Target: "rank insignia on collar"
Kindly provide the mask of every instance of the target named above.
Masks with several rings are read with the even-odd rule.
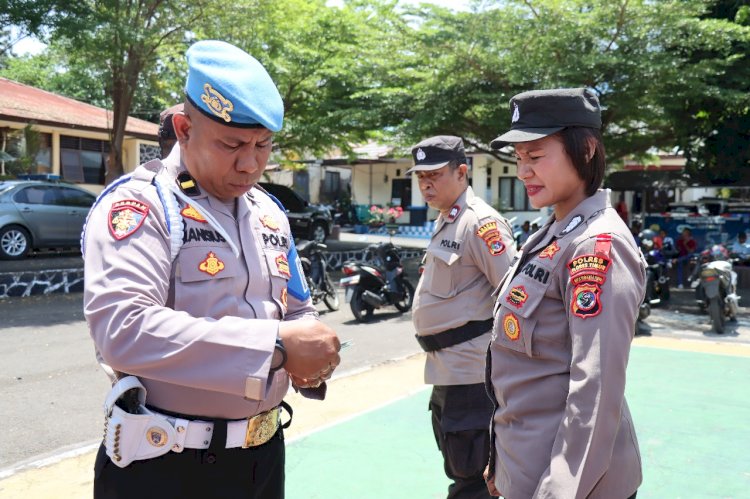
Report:
[[[554,256],[560,249],[558,242],[555,241],[550,244],[539,254],[539,258],[547,258],[551,260],[555,257]]]
[[[216,256],[213,252],[209,252],[205,260],[199,264],[199,270],[213,276],[220,272],[225,268],[225,264],[220,260]]]
[[[177,184],[183,193],[189,196],[198,196],[201,192],[197,184],[190,174],[186,171],[182,171],[177,175],[176,180]]]
[[[570,221],[563,231],[559,235],[565,235],[571,232],[576,228],[583,223],[583,215],[575,215]]]
[[[129,199],[114,202],[109,211],[109,230],[115,239],[121,240],[131,235],[139,229],[149,212],[149,205],[140,201]]]
[[[232,117],[228,114],[234,110],[233,103],[210,85],[209,83],[204,83],[204,94],[201,95],[201,101],[204,102],[212,113],[221,118],[228,123],[232,121]]]
[[[291,278],[290,267],[286,255],[282,254],[275,258],[275,260],[279,273],[288,278]]]
[[[521,331],[519,322],[516,316],[512,313],[509,313],[504,316],[502,324],[505,335],[512,341],[517,341],[520,336]]]
[[[487,244],[490,254],[496,256],[505,252],[506,247],[502,241],[500,232],[496,221],[491,221],[484,224],[477,229],[476,234],[478,236]]]
[[[268,215],[263,215],[265,216],[261,217],[261,221],[262,225],[274,231],[278,231],[280,226],[279,225],[277,221],[272,217]]]
[[[282,291],[281,292],[280,299],[281,303],[285,310],[288,308],[288,294],[287,287],[284,287]]]
[[[181,210],[181,214],[183,217],[204,223],[207,223],[206,219],[194,208],[189,204]]]
[[[450,210],[447,218],[449,222],[453,222],[457,217],[461,210],[461,207],[458,205],[454,205]]]
[[[525,290],[524,286],[516,286],[511,289],[506,297],[506,301],[518,309],[520,309],[527,300],[528,299],[528,295]]]
[[[574,315],[584,319],[598,315],[602,309],[600,298],[601,289],[597,284],[591,283],[585,283],[578,285],[574,290],[571,305],[571,310]]]

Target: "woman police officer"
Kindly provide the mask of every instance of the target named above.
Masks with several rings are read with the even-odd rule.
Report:
[[[610,191],[600,189],[605,167],[604,148],[600,135],[601,113],[597,97],[589,89],[556,89],[521,93],[511,98],[512,129],[491,142],[494,149],[514,144],[518,177],[524,184],[533,207],[551,207],[554,213],[542,228],[529,238],[500,287],[495,308],[495,324],[488,354],[487,383],[496,404],[491,426],[493,443],[486,478],[489,492],[509,499],[538,498],[593,498],[624,499],[633,497],[642,480],[640,457],[634,428],[624,396],[626,369],[637,313],[645,292],[645,263],[628,229],[610,203]]]

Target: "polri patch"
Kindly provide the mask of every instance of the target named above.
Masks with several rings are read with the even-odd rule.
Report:
[[[518,309],[520,309],[527,300],[528,299],[528,295],[525,290],[524,286],[516,286],[511,289],[506,297],[506,301]]]
[[[288,278],[292,278],[291,277],[290,269],[288,261],[287,256],[281,253],[275,260],[279,273]]]
[[[214,276],[220,272],[225,268],[225,264],[219,259],[216,256],[213,252],[209,252],[205,260],[199,264],[199,270],[208,274]]]
[[[573,258],[568,264],[570,276],[572,277],[584,272],[596,272],[602,274],[606,274],[611,263],[609,259],[593,254],[585,254]]]
[[[598,315],[602,310],[602,306],[600,300],[601,289],[597,284],[591,283],[584,283],[577,286],[573,292],[573,298],[571,304],[571,310],[574,315],[584,319]]]
[[[143,223],[149,211],[149,205],[140,201],[129,199],[114,202],[109,211],[109,230],[115,239],[121,240],[131,235],[138,230]]]
[[[505,252],[506,247],[502,241],[500,232],[496,221],[491,221],[480,226],[476,233],[487,245],[491,255],[496,256]]]
[[[264,215],[261,219],[261,222],[263,226],[274,231],[278,231],[280,227],[277,221],[272,217],[268,215]]]
[[[513,313],[509,313],[504,316],[503,321],[503,329],[506,336],[512,341],[516,341],[520,336],[521,328],[518,320]]]
[[[207,223],[207,221],[195,208],[188,204],[186,207],[181,210],[181,215],[186,218],[191,219],[203,223]]]
[[[552,260],[557,252],[560,251],[560,247],[557,241],[553,241],[553,242],[543,249],[539,255],[539,259],[547,258]]]

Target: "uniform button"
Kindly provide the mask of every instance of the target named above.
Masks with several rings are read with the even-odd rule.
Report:
[[[183,433],[185,431],[185,427],[183,426],[178,426],[176,429],[178,433]]]
[[[212,428],[207,426],[206,429],[207,432],[211,432],[212,430]]]
[[[214,464],[216,461],[216,455],[212,453],[209,453],[206,459],[207,463],[212,464]]]

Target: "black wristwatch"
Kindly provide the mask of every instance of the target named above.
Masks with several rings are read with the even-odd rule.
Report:
[[[281,338],[277,338],[274,350],[272,357],[271,362],[270,372],[272,373],[282,368],[286,364],[287,356],[286,351]]]

